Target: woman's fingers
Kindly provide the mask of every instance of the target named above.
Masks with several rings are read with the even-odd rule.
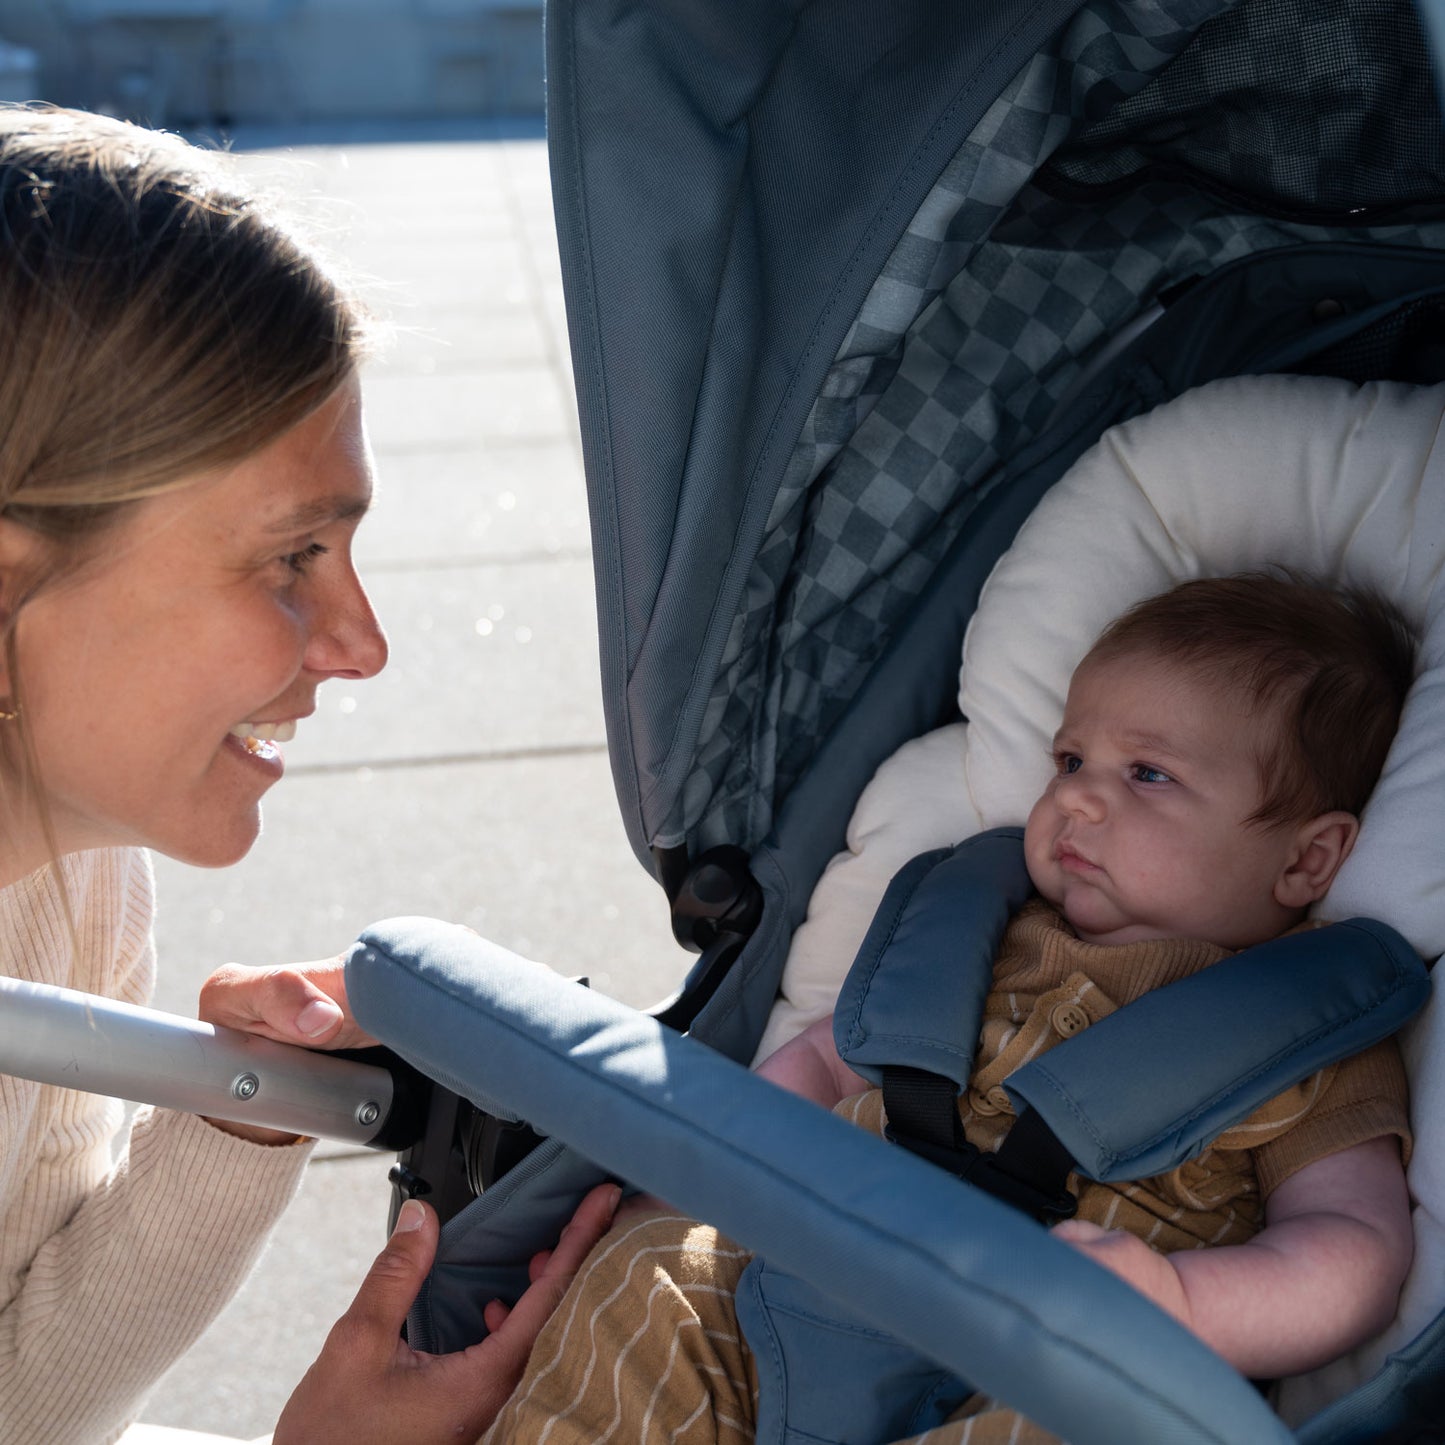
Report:
[[[458,1440],[474,1440],[493,1421],[524,1370],[532,1345],[590,1250],[607,1229],[621,1193],[614,1184],[595,1188],[582,1202],[532,1284],[512,1310],[494,1300],[483,1313],[493,1333],[473,1347],[444,1357],[415,1352],[399,1339],[399,1331],[434,1259],[439,1231],[435,1212],[413,1200],[402,1206],[394,1232],[364,1280],[351,1307],[333,1327],[319,1357],[291,1397],[273,1435],[274,1445],[412,1445],[451,1445]]]
[[[415,1199],[402,1204],[393,1232],[363,1280],[352,1303],[332,1331],[344,1330],[351,1338],[350,1348],[358,1357],[365,1356],[378,1362],[389,1361],[395,1354],[402,1326],[434,1260],[439,1230],[436,1212]]]
[[[376,1042],[349,1018],[342,957],[300,964],[255,968],[229,963],[216,970],[202,986],[197,1015],[206,1022],[253,1033],[281,1042],[316,1048],[357,1047]]]
[[[1056,1223],[1050,1231],[1052,1237],[1075,1245],[1094,1242],[1107,1236],[1109,1231],[1090,1221],[1075,1218]]]
[[[544,1263],[532,1274],[532,1283],[483,1344],[491,1349],[500,1371],[521,1371],[535,1340],[557,1306],[584,1260],[610,1226],[622,1193],[615,1184],[603,1184],[593,1189],[581,1202],[554,1249],[545,1253]]]
[[[399,1338],[401,1326],[434,1258],[439,1226],[434,1212],[415,1200],[403,1204],[394,1231],[362,1282],[353,1303],[330,1330],[320,1354],[289,1399],[272,1438],[275,1445],[384,1445],[403,1438],[417,1442],[463,1438],[458,1427],[469,1424],[444,1373],[431,1379],[427,1370],[413,1367],[431,1357],[415,1356]]]

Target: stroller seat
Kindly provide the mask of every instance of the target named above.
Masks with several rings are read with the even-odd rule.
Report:
[[[1218,382],[1111,432],[1042,502],[986,585],[965,649],[963,705],[969,720],[913,742],[883,768],[859,805],[850,851],[825,875],[784,976],[785,1006],[763,1049],[815,1008],[824,1013],[853,952],[846,934],[865,928],[889,872],[914,852],[1000,822],[1017,822],[1046,775],[1048,746],[1072,667],[1104,622],[1132,601],[1184,577],[1281,563],[1377,586],[1396,601],[1424,635],[1420,673],[1384,777],[1364,819],[1358,852],[1323,908],[1327,914],[1381,913],[1429,957],[1439,953],[1438,864],[1419,843],[1443,783],[1445,713],[1434,704],[1444,630],[1436,597],[1445,532],[1445,450],[1436,447],[1445,390],[1275,375]],[[394,925],[369,935],[357,959],[353,1001],[361,1019],[429,1072],[490,1106],[525,1114],[536,1101],[542,1123],[591,1155],[664,1193],[706,1166],[711,1124],[693,1140],[674,1116],[666,1126],[666,1161],[605,1134],[626,1130],[625,1122],[581,1098],[567,1110],[577,1070],[614,1051],[642,1109],[713,1104],[683,1086],[692,1060],[603,1009],[594,1030],[569,1002],[547,996],[517,1005],[536,970],[505,973],[486,1007],[440,1034],[435,989],[466,992],[467,942]],[[1285,1399],[1295,1418],[1312,1416],[1330,1390],[1374,1374],[1383,1356],[1438,1316],[1441,1199],[1427,1188],[1436,1170],[1424,1127],[1412,1182],[1419,1197],[1417,1271],[1393,1335]],[[522,1195],[535,1181],[508,1178],[449,1225],[427,1312],[448,1294],[485,1288],[477,1251],[498,1221],[507,1193]],[[755,1105],[751,1132],[795,1140],[837,1121],[804,1118],[710,1077],[703,1091],[736,1094],[717,1106],[735,1116]],[[767,1229],[768,1198],[740,1197],[757,1188],[758,1171],[734,1156],[746,1185],[719,1202],[719,1223],[749,1243],[749,1229]],[[514,1052],[516,1020],[530,1011],[566,1059],[566,1088],[539,1075],[536,1049]],[[1430,1108],[1437,1009],[1412,1032],[1418,1110]],[[1051,1357],[1038,1388],[1053,1396],[1079,1384]],[[418,1013],[391,963],[419,982],[428,1007]],[[1078,1433],[1077,1439],[1182,1439],[1156,1423],[1158,1435]],[[984,1200],[979,1225],[1018,1243]],[[852,913],[840,919],[829,904],[843,890],[852,895]],[[1261,468],[1282,501],[1261,505]],[[1353,1439],[1303,1427],[1298,1440]],[[506,962],[492,949],[473,963],[504,970]],[[443,979],[427,963],[427,954],[448,956]],[[908,1176],[921,1207],[932,1186]],[[833,969],[830,983],[814,977],[814,964]],[[767,883],[766,847],[753,860]],[[866,1150],[857,1157],[865,1171],[877,1164]],[[557,1161],[537,1162],[538,1178]]]
[[[1363,818],[1358,844],[1315,916],[1376,916],[1396,927],[1428,961],[1445,952],[1445,870],[1435,837],[1445,790],[1445,445],[1445,388],[1376,383],[1360,387],[1332,378],[1274,375],[1216,381],[1109,432],[1042,500],[985,584],[964,644],[958,705],[965,718],[911,741],[884,764],[861,796],[849,827],[848,846],[825,870],[790,948],[779,999],[757,1052],[759,1061],[815,1019],[827,1015],[890,879],[911,857],[989,828],[1021,824],[1048,778],[1050,743],[1074,667],[1106,624],[1133,603],[1191,578],[1282,565],[1378,590],[1398,605],[1421,637],[1418,670],[1395,745]],[[1434,1000],[1401,1038],[1411,1082],[1416,1147],[1409,1174],[1415,1209],[1416,1255],[1397,1319],[1385,1333],[1342,1360],[1278,1387],[1277,1405],[1296,1424],[1374,1376],[1390,1353],[1417,1339],[1445,1306],[1445,1152],[1431,1123],[1445,1106],[1445,1012]]]

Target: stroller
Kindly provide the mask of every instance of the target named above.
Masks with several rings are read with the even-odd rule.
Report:
[[[1425,31],[1435,13],[1403,0],[1008,0],[987,4],[552,3],[547,17],[549,144],[592,516],[609,750],[629,840],[667,894],[679,940],[701,953],[680,994],[651,1016],[633,1014],[444,924],[400,919],[369,929],[353,951],[347,987],[358,1018],[425,1078],[415,1126],[374,1133],[392,1095],[367,1074],[340,1114],[383,1144],[404,1143],[397,1193],[426,1189],[448,1218],[436,1268],[407,1326],[418,1348],[451,1349],[480,1337],[483,1302],[517,1293],[530,1253],[551,1243],[581,1191],[608,1170],[701,1215],[908,1346],[1082,1445],[1420,1442],[1445,1438],[1445,1182],[1423,1125],[1445,1054],[1433,1005],[1409,1036],[1417,1115],[1417,1259],[1405,1319],[1382,1346],[1282,1399],[1287,1425],[1253,1387],[1146,1303],[995,1198],[775,1091],[741,1066],[828,1009],[893,870],[915,854],[1020,818],[1070,668],[1104,620],[1175,578],[1278,561],[1375,583],[1399,599],[1426,639],[1402,738],[1329,909],[1383,916],[1427,959],[1445,949],[1433,812],[1445,739],[1430,732],[1445,616],[1445,458],[1432,451],[1445,405],[1445,135]],[[1317,1041],[1344,1014],[1389,1033],[1419,1007],[1427,985],[1391,958],[1362,1003],[1352,968],[1336,969],[1345,1001],[1299,1002]],[[1100,437],[1124,422],[1113,452],[1163,470],[1168,495],[1097,477]],[[1084,514],[1117,504],[1086,568],[1060,571]],[[1231,1078],[1284,1047],[1274,1035],[1225,1052]],[[1253,1107],[1211,1078],[1223,1114]],[[1223,1021],[1252,1017],[1237,1001],[1209,999]],[[1152,1121],[1186,1155],[1196,1135]],[[1347,453],[1351,464],[1322,478],[1315,462]],[[801,1440],[781,1418],[760,1439]]]
[[[454,1218],[409,1330],[424,1347],[477,1337],[479,1301],[516,1290],[515,1263],[548,1242],[599,1164],[708,1220],[910,1345],[1076,1442],[1445,1439],[1439,1292],[1379,1354],[1293,1392],[1287,1428],[1248,1385],[991,1197],[780,1098],[734,1067],[828,1009],[893,867],[989,825],[1022,822],[1072,663],[1112,614],[1179,577],[1279,562],[1381,585],[1427,637],[1401,747],[1430,708],[1441,480],[1428,465],[1441,414],[1442,232],[1430,199],[1445,178],[1442,123],[1421,16],[1406,3],[1165,2],[1076,5],[552,6],[548,22],[551,160],[593,522],[609,747],[628,836],[671,900],[676,930],[703,955],[658,1022],[629,1015],[441,927],[409,922],[372,929],[353,956],[350,997],[402,1054],[493,1115],[530,1121],[549,1139]],[[1429,959],[1445,948],[1431,822],[1388,805],[1403,775],[1388,769],[1329,915],[1383,914]],[[1109,449],[1164,470],[1170,495],[1105,492],[1095,507],[1118,522],[1079,533],[1100,482],[1068,471],[1108,429],[1138,418]],[[1431,1011],[1412,1034],[1417,1110],[1429,1096]],[[1439,1275],[1433,1203],[1421,1203],[1417,1276]],[[911,778],[893,815],[878,812],[885,776]],[[1428,1132],[1420,1115],[1416,1194],[1428,1198]],[[1070,546],[1099,554],[1073,575],[1058,562]],[[962,767],[951,805],[920,802]],[[847,925],[829,921],[830,900],[857,893]],[[1044,1305],[1015,1285],[1048,1278]],[[958,652],[976,606],[957,700]],[[1237,1033],[1252,1009],[1222,1004]],[[802,1439],[770,1421],[764,1439]],[[878,850],[872,886],[856,879]]]

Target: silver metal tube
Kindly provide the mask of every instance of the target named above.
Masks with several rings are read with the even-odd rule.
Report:
[[[216,1118],[368,1145],[384,1126],[393,1106],[394,1083],[388,1070],[78,991],[0,977],[0,1073]]]

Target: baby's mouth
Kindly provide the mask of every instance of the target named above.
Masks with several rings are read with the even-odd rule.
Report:
[[[281,755],[276,743],[292,741],[296,733],[296,721],[248,721],[233,726],[230,730],[231,735],[237,737],[247,752],[254,756],[269,760],[277,759]]]

